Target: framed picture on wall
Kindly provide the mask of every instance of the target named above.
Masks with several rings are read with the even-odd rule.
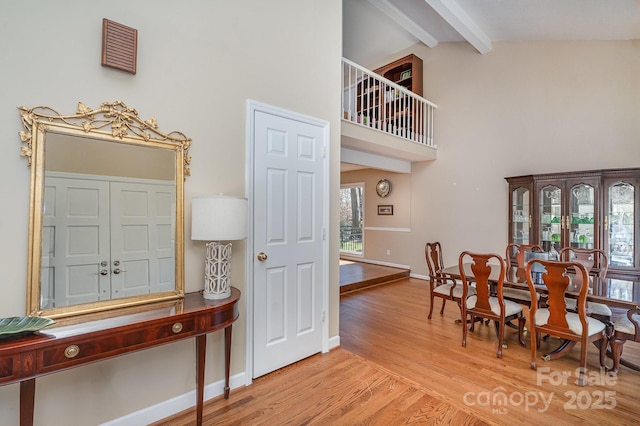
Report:
[[[393,205],[378,205],[378,215],[393,215]]]

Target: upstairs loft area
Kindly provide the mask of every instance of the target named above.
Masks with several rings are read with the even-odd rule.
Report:
[[[417,161],[434,160],[436,156],[436,146],[433,135],[435,104],[422,97],[422,60],[413,54],[372,71],[367,69],[343,57],[342,136],[342,147],[393,157],[412,162]]]

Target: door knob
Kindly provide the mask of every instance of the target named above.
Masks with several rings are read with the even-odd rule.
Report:
[[[267,255],[263,252],[259,252],[261,253],[258,253],[257,258],[261,262],[266,260],[267,259]]]
[[[117,268],[113,270],[113,273],[115,274],[119,274],[123,271],[121,269]]]

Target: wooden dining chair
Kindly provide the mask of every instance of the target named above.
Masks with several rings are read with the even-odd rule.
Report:
[[[441,244],[438,242],[433,242],[425,244],[425,256],[429,272],[430,294],[430,306],[428,319],[431,319],[434,305],[435,297],[443,299],[440,314],[443,315],[446,301],[449,300],[456,302],[459,307],[462,296],[462,283],[447,274],[441,273],[444,268],[443,257]],[[475,289],[469,290],[469,294],[475,294]]]
[[[533,259],[526,263],[527,281],[530,293],[534,295],[537,291],[532,274],[532,267],[536,264],[541,265],[545,270],[542,274],[542,279],[548,293],[547,308],[538,308],[537,304],[531,304],[530,311],[529,328],[531,339],[531,368],[536,370],[536,357],[540,344],[541,333],[558,337],[569,342],[563,350],[563,353],[569,350],[579,342],[581,351],[579,376],[578,385],[583,386],[587,383],[585,377],[587,348],[591,342],[603,340],[600,344],[600,365],[604,367],[605,356],[608,340],[605,331],[605,324],[587,315],[586,311],[587,285],[581,285],[577,300],[577,313],[567,311],[565,295],[571,283],[572,275],[577,275],[582,282],[587,282],[588,275],[584,266],[577,262],[565,262]]]
[[[608,268],[608,257],[604,250],[598,249],[592,249],[565,247],[559,251],[559,260],[564,261],[574,261],[582,264],[587,272],[588,276],[587,286],[595,293],[600,295],[604,294],[606,286],[606,276]],[[612,311],[606,304],[587,301],[587,314],[607,324],[611,322]],[[575,299],[567,298],[567,309],[571,311],[576,311]],[[573,285],[582,284],[578,283]]]
[[[522,305],[504,299],[502,294],[505,275],[505,264],[502,258],[496,254],[484,254],[465,251],[459,255],[459,265],[463,288],[462,299],[467,302],[461,304],[461,308],[463,323],[462,347],[466,347],[467,327],[466,321],[467,315],[470,316],[470,331],[474,331],[476,319],[481,318],[494,321],[498,338],[497,357],[501,359],[504,339],[504,332],[506,323],[518,319],[518,335],[519,343],[524,347],[523,333],[525,321]],[[494,290],[491,282],[490,277],[492,270],[492,264],[498,268],[499,272]],[[471,287],[471,277],[475,283],[475,295],[468,295]],[[473,276],[469,277],[464,265],[471,261],[470,268]]]
[[[517,268],[515,272],[515,281],[526,283],[525,262],[525,253],[530,251],[533,252],[545,252],[541,246],[532,244],[523,244],[509,243],[506,248],[505,258],[507,263],[507,267],[514,266]],[[528,290],[524,290],[509,288],[505,288],[503,294],[504,298],[527,306],[531,306],[531,295]],[[536,301],[539,301],[540,295],[536,293]]]
[[[620,364],[624,365],[635,370],[640,371],[640,366],[626,361],[622,358],[623,346],[626,341],[631,341],[640,342],[640,308],[636,307],[618,316],[613,326],[613,334],[609,340],[613,362],[612,368],[608,370],[610,374],[615,375],[617,374]]]

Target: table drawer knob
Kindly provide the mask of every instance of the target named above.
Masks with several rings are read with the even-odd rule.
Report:
[[[172,327],[172,330],[174,333],[178,333],[182,331],[183,327],[183,325],[182,324],[178,322],[179,323],[174,323]]]
[[[65,349],[64,353],[67,358],[73,358],[79,354],[80,350],[78,346],[76,345],[70,345]]]

